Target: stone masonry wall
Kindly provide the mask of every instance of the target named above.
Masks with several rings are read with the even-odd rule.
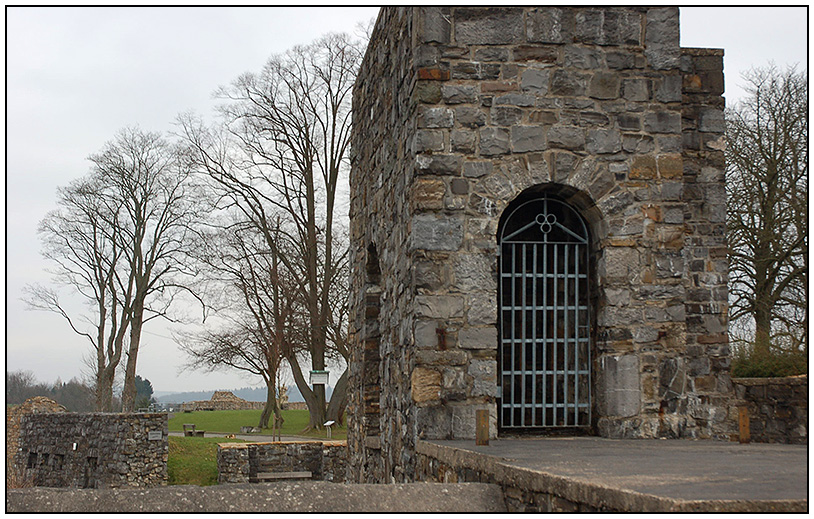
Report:
[[[9,407],[6,412],[7,416],[6,427],[6,445],[7,451],[6,462],[7,472],[14,470],[22,471],[24,468],[15,468],[14,465],[20,444],[20,430],[23,417],[30,414],[39,413],[63,413],[68,411],[65,407],[50,399],[43,397],[34,397],[27,400],[22,404]]]
[[[727,414],[729,352],[726,337],[726,251],[724,237],[722,50],[680,49],[677,7],[425,7],[381,9],[354,91],[354,125],[351,182],[351,388],[349,448],[356,481],[404,481],[414,474],[414,443],[421,438],[474,438],[476,409],[490,410],[490,436],[498,435],[497,236],[501,214],[516,201],[550,193],[578,210],[588,223],[591,239],[593,432],[607,437],[668,437],[727,438],[732,426]]]
[[[84,488],[109,488],[129,486],[150,487],[167,484],[168,434],[167,414],[153,413],[125,414],[113,413],[49,413],[25,415],[21,421],[19,447],[15,459],[16,463],[37,486]]]
[[[347,441],[311,441],[303,442],[218,443],[217,461],[218,469],[218,483],[243,483],[254,482],[258,472],[290,472],[311,471],[313,480],[330,481],[340,483],[345,481],[347,466]]]
[[[351,454],[351,480],[358,482],[383,482],[410,480],[416,430],[410,387],[414,363],[412,348],[403,347],[412,342],[413,275],[419,275],[423,267],[410,251],[409,235],[414,205],[410,191],[415,160],[414,143],[419,90],[417,72],[414,68],[415,8],[383,8],[372,34],[366,57],[360,69],[353,97],[354,117],[351,158],[351,262],[354,273],[351,280],[350,340],[353,345],[349,377],[349,420],[348,443]]]
[[[808,376],[800,377],[770,378],[743,378],[733,379],[737,401],[733,401],[732,410],[733,420],[738,412],[737,405],[744,405],[748,408],[750,425],[750,438],[752,442],[769,443],[808,444]]]

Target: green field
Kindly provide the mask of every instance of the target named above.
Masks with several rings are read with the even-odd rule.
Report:
[[[242,426],[258,426],[261,410],[243,410],[239,411],[204,411],[182,412],[176,413],[169,421],[169,431],[183,431],[183,424],[195,424],[197,430],[229,434],[234,433],[239,433]],[[309,415],[307,410],[287,410],[282,412],[284,423],[280,435],[285,436],[298,436],[323,439],[327,437],[326,430],[303,432],[309,422]],[[342,427],[333,427],[331,433],[332,439],[347,439],[347,427]],[[262,435],[272,435],[272,429],[263,429]]]
[[[169,452],[167,465],[170,485],[193,485],[204,486],[217,484],[217,444],[224,442],[224,438],[175,437],[169,436]],[[227,440],[231,442],[241,442],[244,440]]]

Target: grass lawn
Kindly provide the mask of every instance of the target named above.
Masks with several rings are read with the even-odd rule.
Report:
[[[179,437],[169,436],[168,472],[170,485],[193,485],[204,486],[217,484],[217,444],[226,440],[222,438]],[[226,441],[233,442],[244,442],[241,440],[234,439]]]
[[[176,413],[169,421],[169,431],[183,431],[183,424],[195,424],[197,429],[209,432],[228,433],[239,433],[242,426],[257,426],[262,410],[225,411],[195,411],[187,413],[183,412]],[[301,436],[310,438],[325,439],[327,435],[326,430],[302,432],[308,424],[309,415],[307,410],[286,410],[282,412],[284,421],[281,432],[282,436]],[[332,428],[331,435],[332,439],[347,439],[347,426]],[[262,435],[271,435],[272,429],[263,429]]]

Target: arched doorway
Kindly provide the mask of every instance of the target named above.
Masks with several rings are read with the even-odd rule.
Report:
[[[574,428],[591,427],[591,323],[589,273],[589,248],[590,238],[586,222],[572,206],[552,195],[539,194],[517,201],[509,206],[501,219],[498,235],[500,281],[498,289],[499,311],[499,344],[498,361],[500,392],[498,405],[500,430]]]

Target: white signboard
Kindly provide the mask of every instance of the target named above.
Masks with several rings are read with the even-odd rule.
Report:
[[[164,434],[160,431],[148,431],[148,440],[151,441],[158,441],[162,440]]]
[[[329,380],[329,371],[310,371],[310,382],[312,386],[321,384],[322,385],[327,385]]]

